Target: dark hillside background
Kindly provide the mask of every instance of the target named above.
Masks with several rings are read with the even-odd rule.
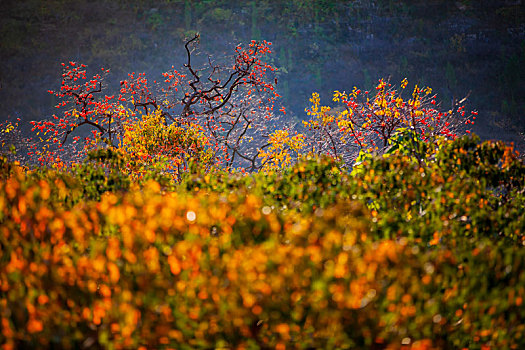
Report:
[[[131,72],[146,72],[152,82],[172,66],[179,67],[184,63],[183,39],[197,31],[201,33],[201,52],[210,54],[218,59],[233,52],[234,45],[254,39],[264,39],[273,42],[273,64],[279,68],[277,87],[292,118],[303,119],[311,92],[319,92],[325,104],[329,104],[332,90],[371,89],[380,77],[390,78],[392,83],[398,83],[407,76],[410,85],[430,85],[447,109],[454,97],[461,98],[471,91],[469,107],[480,112],[474,131],[484,139],[500,139],[514,142],[522,152],[525,148],[525,93],[525,43],[524,2],[520,0],[464,0],[460,1],[426,0],[403,1],[399,0],[353,1],[323,0],[230,1],[220,0],[193,1],[189,0],[140,1],[92,0],[0,0],[0,120],[19,117],[25,122],[50,117],[54,112],[55,99],[46,90],[59,88],[62,62],[73,60],[87,64],[91,73],[103,67],[111,68],[110,85],[114,87]]]

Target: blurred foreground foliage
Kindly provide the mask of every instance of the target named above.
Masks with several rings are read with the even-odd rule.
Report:
[[[383,156],[361,154],[352,172],[328,157],[304,157],[291,167],[244,175],[218,170],[192,172],[176,184],[153,169],[132,182],[115,151],[108,150],[91,153],[90,159],[71,171],[25,168],[0,157],[0,293],[1,343],[4,348],[178,348],[312,348],[517,349],[525,346],[525,318],[523,302],[525,295],[525,192],[525,166],[510,147],[500,142],[481,142],[473,136],[427,143],[407,137],[397,139]]]

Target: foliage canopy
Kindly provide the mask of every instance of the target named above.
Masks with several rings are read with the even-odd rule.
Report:
[[[416,88],[408,100],[382,80],[373,99],[366,92],[334,93],[339,109],[322,106],[314,93],[305,131],[283,124],[269,130],[273,108],[262,103],[265,89],[273,102],[273,86],[262,79],[269,67],[257,58],[270,44],[252,42],[246,50],[237,47],[233,69],[228,67],[225,82],[216,77],[213,63],[206,79],[191,64],[192,45],[197,36],[186,44],[190,80],[177,72],[166,76],[165,100],[150,93],[144,75],[122,83],[120,97],[103,96],[99,77],[85,82],[82,65],[69,63],[59,97],[73,107],[52,122],[34,123],[49,141],[37,155],[51,166],[38,168],[0,156],[0,344],[5,348],[289,348],[474,348],[516,349],[525,346],[525,316],[522,311],[525,294],[525,166],[511,146],[470,136],[458,137],[458,126],[471,121],[458,104],[453,111],[439,112],[430,91]],[[66,162],[60,155],[69,137],[82,125],[93,125],[95,133],[74,150],[86,155],[82,161]],[[20,139],[11,123],[1,129],[6,144]]]

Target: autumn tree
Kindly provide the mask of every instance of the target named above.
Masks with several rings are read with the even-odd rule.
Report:
[[[454,102],[450,110],[444,110],[436,100],[437,98],[430,87],[422,88],[416,85],[408,98],[402,96],[408,83],[405,78],[401,83],[399,89],[384,80],[380,80],[374,95],[368,91],[363,92],[355,86],[351,93],[335,91],[332,100],[336,103],[335,107],[321,105],[319,94],[314,92],[310,101],[312,105],[305,110],[310,118],[302,123],[306,128],[308,151],[315,154],[325,154],[341,159],[348,165],[352,165],[361,150],[371,152],[382,153],[394,143],[400,131],[404,130],[426,142],[434,140],[438,136],[443,136],[449,139],[455,139],[461,132],[471,132],[465,129],[476,120],[477,112],[466,113],[464,104],[467,98]]]
[[[124,162],[124,168],[133,180],[140,180],[150,175],[159,174],[180,181],[182,175],[194,166],[198,166],[202,170],[206,171],[214,165],[214,154],[208,138],[203,131],[202,127],[195,123],[189,123],[186,128],[177,123],[167,124],[161,110],[158,109],[148,114],[142,115],[140,119],[127,123],[123,137],[118,149]]]
[[[88,80],[85,65],[72,62],[64,66],[60,90],[50,92],[59,98],[58,108],[64,111],[60,116],[54,115],[52,120],[33,122],[33,130],[46,136],[46,144],[55,146],[45,152],[41,160],[57,160],[67,144],[81,144],[80,153],[101,145],[108,147],[119,147],[126,133],[131,134],[129,125],[142,118],[139,111],[145,116],[155,113],[156,118],[161,118],[166,127],[177,128],[179,133],[195,133],[195,128],[207,138],[206,144],[213,155],[213,162],[227,168],[240,168],[252,171],[262,167],[258,153],[269,145],[267,141],[272,131],[270,125],[275,128],[286,111],[281,107],[282,116],[273,110],[278,95],[270,76],[275,69],[264,60],[270,52],[271,43],[251,41],[247,47],[237,46],[228,64],[216,62],[209,55],[205,63],[196,63],[194,58],[199,40],[199,33],[184,44],[187,57],[183,72],[173,68],[163,74],[164,82],[151,84],[144,74],[130,73],[128,79],[121,82],[118,94],[106,95],[104,80],[109,71],[105,68]],[[171,149],[182,153],[193,152],[183,143],[177,143],[178,138],[171,138]],[[92,134],[82,138],[79,131],[89,126]]]

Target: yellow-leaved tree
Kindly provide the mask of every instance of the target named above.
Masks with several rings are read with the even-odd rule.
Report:
[[[180,180],[182,174],[190,170],[199,169],[206,172],[214,163],[214,154],[209,145],[208,139],[204,134],[201,126],[190,122],[185,125],[174,123],[168,125],[160,109],[147,114],[143,114],[141,118],[131,119],[126,123],[123,137],[119,149],[124,159],[125,169],[133,180],[139,180],[148,174],[160,174],[167,175],[176,181]]]
[[[263,172],[273,169],[287,167],[291,165],[293,160],[297,159],[305,146],[305,136],[300,133],[291,134],[290,130],[285,129],[281,130],[277,130],[269,135],[268,142],[268,148],[260,150],[258,156],[261,160]]]
[[[375,89],[375,93],[368,91],[363,92],[356,87],[349,93],[335,90],[332,99],[335,104],[334,108],[321,105],[319,94],[314,92],[310,100],[312,106],[306,109],[307,114],[310,118],[302,123],[306,130],[306,142],[309,151],[315,154],[324,154],[344,161],[347,165],[351,166],[361,151],[381,153],[385,151],[394,144],[398,133],[403,130],[408,130],[422,140],[428,142],[440,136],[450,139],[454,139],[460,134],[476,119],[477,111],[466,113],[464,104],[466,98],[453,102],[450,110],[442,110],[440,104],[436,102],[436,96],[430,87],[420,88],[416,84],[410,96],[403,96],[408,83],[405,78],[397,89],[388,82],[381,79]]]

